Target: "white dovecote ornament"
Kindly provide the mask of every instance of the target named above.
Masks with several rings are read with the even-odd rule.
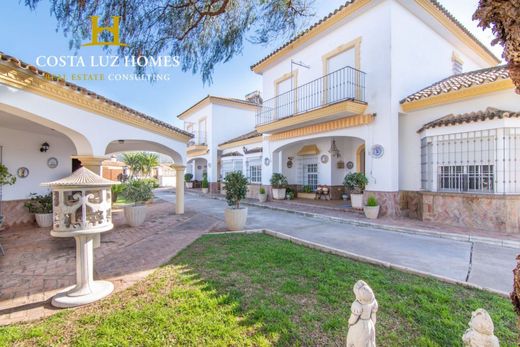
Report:
[[[486,310],[482,309],[478,309],[472,313],[472,317],[469,323],[469,329],[467,329],[462,338],[464,347],[499,347],[499,342],[498,338],[494,334],[494,325],[492,320],[490,316]]]
[[[107,281],[93,281],[93,267],[94,263],[93,254],[94,243],[100,234],[113,228],[111,205],[111,186],[120,182],[111,181],[97,175],[83,166],[70,176],[56,181],[42,184],[52,189],[53,203],[53,229],[50,234],[55,237],[74,237],[76,241],[76,285],[54,296],[51,302],[53,306],[63,308],[79,306],[96,301],[110,294],[114,287],[112,283]]]
[[[348,322],[349,324],[349,328],[347,336],[347,347],[376,347],[376,332],[375,328],[376,320],[376,314],[378,310],[378,303],[372,290],[365,281],[359,280],[354,286],[353,290],[356,298],[351,307],[351,315]]]

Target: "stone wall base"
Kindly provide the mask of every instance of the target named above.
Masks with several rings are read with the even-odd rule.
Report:
[[[4,225],[10,227],[21,225],[30,224],[34,223],[35,219],[33,214],[29,213],[27,209],[24,207],[24,203],[29,200],[25,199],[21,200],[1,201],[2,209],[2,214],[5,216]]]
[[[402,215],[401,211],[400,202],[400,192],[392,192],[370,191],[364,191],[364,203],[366,204],[367,200],[369,196],[375,196],[380,206],[380,211],[379,216],[398,217]]]

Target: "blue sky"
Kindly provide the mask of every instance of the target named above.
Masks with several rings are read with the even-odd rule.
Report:
[[[277,42],[265,47],[246,43],[242,53],[227,63],[218,65],[213,76],[213,84],[204,86],[199,75],[193,75],[189,72],[183,72],[178,68],[167,71],[172,72],[170,81],[162,81],[151,84],[143,81],[128,82],[84,81],[76,83],[93,91],[162,120],[181,126],[175,116],[208,94],[230,97],[243,98],[247,93],[261,88],[261,77],[250,71],[249,67],[277,47],[282,42]],[[48,1],[43,1],[35,11],[31,11],[18,0],[1,0],[0,12],[4,14],[0,23],[0,51],[17,57],[31,64],[35,64],[36,58],[41,55],[74,55],[69,49],[68,39],[61,32],[56,32],[56,19],[50,15]],[[501,47],[490,47],[492,36],[489,31],[484,32],[470,20],[479,0],[440,0],[441,3],[499,57],[501,53]],[[346,0],[315,0],[316,20],[343,4]],[[103,55],[101,49],[89,47],[80,49],[79,56]],[[51,73],[70,73],[71,69],[44,68]],[[90,72],[84,68],[77,68],[75,72]],[[132,73],[133,69],[129,68],[123,72]]]

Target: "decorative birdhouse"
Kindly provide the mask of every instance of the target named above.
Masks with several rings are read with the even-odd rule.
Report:
[[[111,210],[111,186],[118,183],[106,179],[97,175],[83,166],[70,176],[56,181],[42,184],[51,188],[53,197],[53,229],[50,234],[55,237],[74,237],[76,241],[76,285],[56,295],[52,301],[52,305],[58,307],[72,307],[87,304],[98,300],[110,294],[113,290],[113,283],[106,281],[93,281],[93,253],[94,243],[99,241],[99,234],[113,229]]]

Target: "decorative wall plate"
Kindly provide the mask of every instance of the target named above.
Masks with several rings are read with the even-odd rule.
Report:
[[[21,167],[17,169],[17,176],[21,178],[26,178],[29,174],[29,169],[25,167]]]
[[[202,168],[201,164],[200,166],[199,164],[197,167],[198,170],[201,170]]]
[[[347,169],[351,170],[352,168],[353,170],[354,165],[355,164],[351,161],[349,161],[349,163],[348,161],[346,165]]]
[[[326,164],[328,162],[329,158],[327,155],[323,154],[320,159],[321,163]]]
[[[287,163],[287,168],[291,169],[293,167],[293,163],[292,160],[288,160]]]
[[[270,159],[266,157],[265,159],[264,157],[264,164],[265,166],[269,166],[270,164]]]
[[[384,154],[384,148],[382,145],[378,144],[371,146],[371,156],[375,158],[381,158]]]
[[[47,160],[47,166],[52,169],[56,168],[57,167],[59,163],[57,159],[58,158],[52,157]]]

